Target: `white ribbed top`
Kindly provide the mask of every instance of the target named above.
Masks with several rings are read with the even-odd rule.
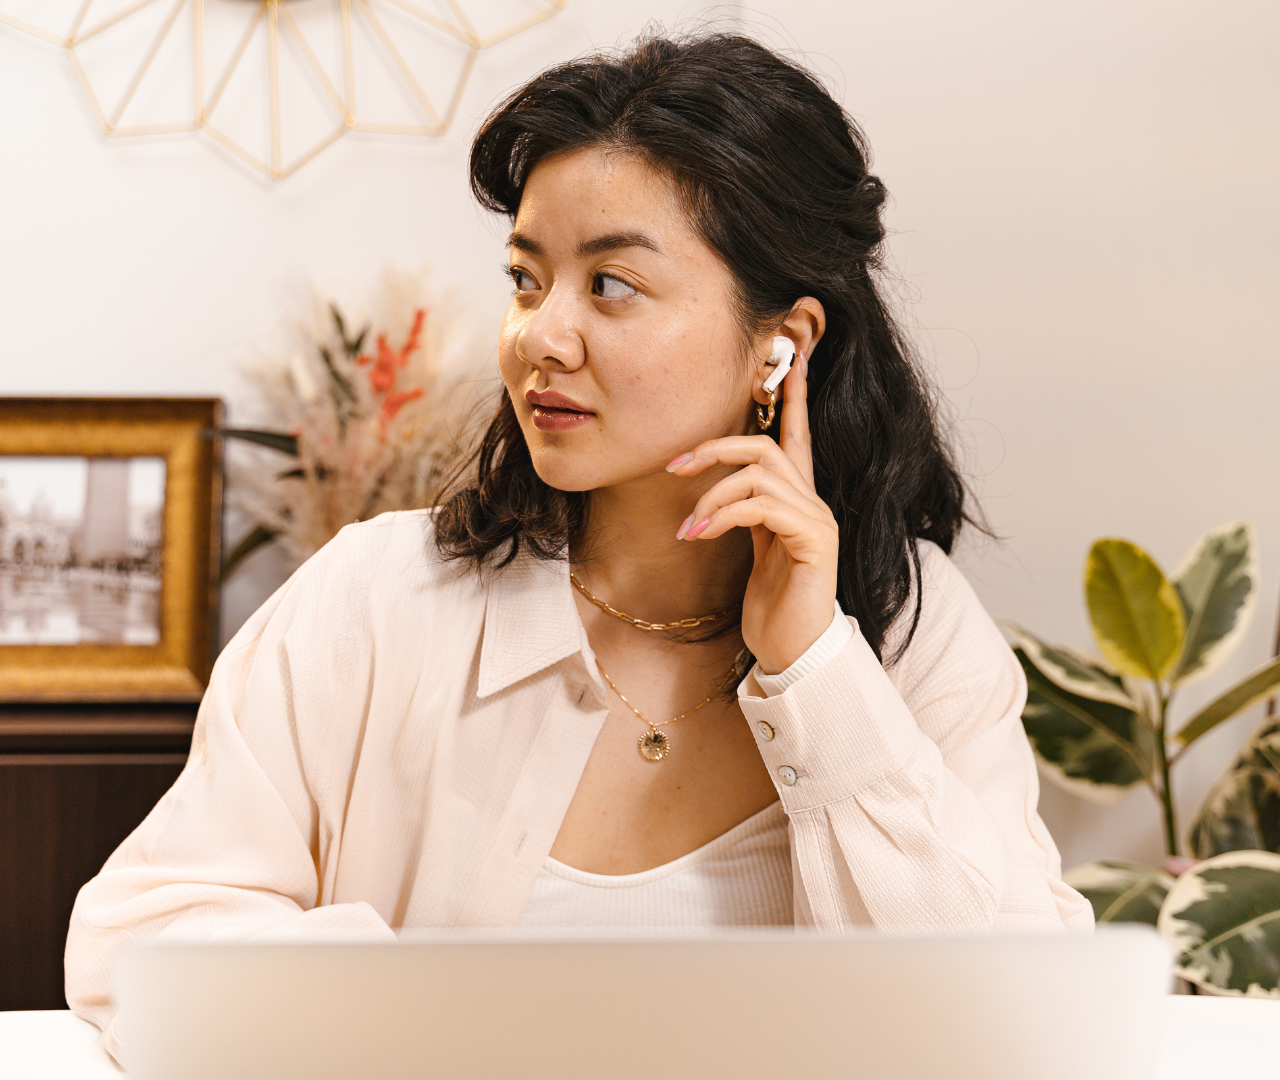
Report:
[[[603,875],[582,871],[548,857],[515,924],[517,928],[600,928],[701,929],[730,926],[791,925],[793,921],[791,858],[787,819],[780,802],[775,802],[712,841],[679,859],[637,874]]]

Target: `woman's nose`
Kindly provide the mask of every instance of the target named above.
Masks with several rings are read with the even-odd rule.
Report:
[[[580,368],[585,360],[585,345],[577,324],[574,299],[567,291],[553,285],[544,299],[525,324],[517,338],[517,355],[521,361],[541,371],[557,370],[570,371]]]

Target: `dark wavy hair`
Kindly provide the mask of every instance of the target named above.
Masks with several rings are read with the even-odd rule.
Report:
[[[809,361],[809,406],[816,490],[838,521],[840,540],[837,598],[882,662],[887,631],[908,602],[920,565],[917,538],[929,539],[948,552],[965,520],[965,488],[939,430],[933,393],[916,369],[911,349],[886,307],[876,283],[885,232],[880,217],[887,190],[868,170],[869,150],[863,133],[809,72],[748,38],[714,32],[675,40],[649,36],[618,55],[593,55],[548,69],[513,94],[486,119],[473,144],[470,165],[472,191],[485,208],[515,218],[530,172],[549,156],[593,148],[633,153],[671,179],[696,230],[731,272],[738,322],[746,336],[777,329],[800,297],[813,296],[826,308],[827,329]],[[585,495],[551,488],[538,477],[506,392],[462,480],[456,481],[436,512],[435,540],[442,557],[507,565],[524,545],[537,558],[565,558],[569,541],[584,524]],[[921,613],[919,591],[903,647],[911,640]]]

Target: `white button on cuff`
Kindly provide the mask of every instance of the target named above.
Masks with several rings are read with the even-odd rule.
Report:
[[[797,775],[795,769],[789,766],[781,766],[778,771],[778,776],[782,783],[788,786],[792,786],[796,783]]]
[[[757,725],[757,729],[760,736],[764,741],[771,741],[774,737],[774,730],[771,725],[761,720]]]

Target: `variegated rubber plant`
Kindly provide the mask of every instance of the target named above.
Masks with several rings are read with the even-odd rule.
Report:
[[[1010,627],[1014,648],[1029,681],[1023,724],[1048,776],[1069,790],[1093,801],[1114,802],[1133,786],[1146,783],[1161,805],[1166,852],[1175,860],[1182,854],[1172,786],[1172,768],[1192,744],[1223,721],[1280,692],[1280,656],[1267,662],[1171,730],[1171,707],[1177,690],[1219,668],[1244,634],[1254,606],[1257,584],[1257,541],[1249,523],[1237,522],[1211,531],[1196,544],[1170,580],[1148,554],[1127,540],[1101,539],[1092,546],[1084,569],[1086,602],[1101,659],[1044,643],[1022,628]],[[1269,717],[1209,793],[1190,831],[1190,852],[1201,861],[1176,879],[1162,869],[1115,861],[1091,863],[1068,872],[1065,879],[1090,899],[1098,921],[1140,921],[1158,925],[1178,954],[1178,973],[1212,992],[1280,997],[1280,854],[1280,761],[1280,718]]]

